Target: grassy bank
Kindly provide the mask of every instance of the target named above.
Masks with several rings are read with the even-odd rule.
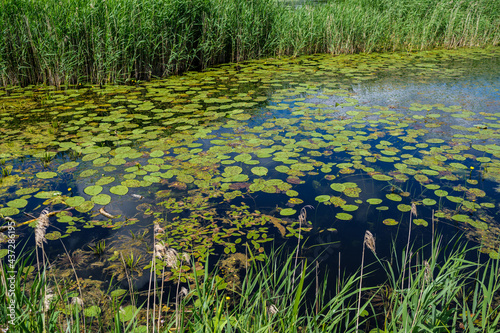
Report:
[[[207,270],[199,272],[198,278],[191,284],[175,283],[168,294],[162,283],[150,285],[148,301],[138,301],[138,292],[131,287],[127,292],[112,283],[105,295],[98,298],[92,298],[89,292],[90,279],[79,278],[79,283],[71,285],[67,280],[56,279],[50,268],[36,270],[37,263],[29,260],[30,256],[20,256],[15,263],[16,272],[11,272],[4,257],[0,278],[0,300],[5,306],[0,307],[0,328],[6,329],[8,321],[15,316],[14,323],[8,331],[19,332],[191,332],[428,332],[499,332],[500,302],[498,295],[500,288],[499,261],[491,259],[483,264],[467,259],[467,255],[476,253],[477,249],[468,250],[456,243],[454,248],[440,248],[439,236],[431,252],[422,250],[393,252],[390,258],[378,258],[374,240],[365,237],[362,261],[372,263],[353,276],[335,279],[323,278],[315,263],[310,264],[304,259],[297,260],[294,253],[284,257],[274,251],[264,263],[248,261],[241,266],[242,281],[238,283],[232,283]],[[386,282],[376,287],[366,287],[362,278],[375,271],[387,277]]]
[[[418,50],[439,47],[448,48],[493,45],[498,45],[500,37],[500,3],[495,0],[428,0],[418,1],[396,0],[376,0],[333,1],[328,4],[295,8],[285,6],[273,0],[22,0],[2,0],[0,11],[0,77],[2,85],[24,85],[38,83],[60,85],[81,82],[107,83],[122,82],[128,79],[147,79],[181,73],[189,69],[200,69],[219,63],[273,56],[308,54],[324,52],[333,54],[401,50]]]

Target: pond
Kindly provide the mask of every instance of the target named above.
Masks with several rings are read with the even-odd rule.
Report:
[[[500,52],[499,48],[337,56],[321,55],[249,61],[149,82],[130,81],[124,86],[77,86],[57,91],[50,87],[9,87],[0,92],[0,215],[15,220],[19,246],[34,247],[37,239],[61,278],[72,278],[72,264],[80,276],[97,285],[111,276],[126,286],[129,271],[137,288],[148,288],[150,260],[154,250],[167,258],[165,267],[156,271],[167,280],[193,281],[193,267],[202,270],[209,257],[263,260],[271,247],[285,244],[293,250],[300,236],[303,256],[319,259],[324,265],[341,266],[352,273],[359,267],[363,235],[369,229],[377,238],[377,251],[389,251],[391,238],[405,243],[410,222],[413,242],[428,244],[435,229],[443,232],[446,240],[460,233],[481,246],[481,251],[498,258],[500,170]],[[44,209],[48,210],[49,226],[35,237],[36,221]]]

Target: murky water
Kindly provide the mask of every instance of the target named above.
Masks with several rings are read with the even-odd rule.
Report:
[[[139,288],[149,281],[148,265],[156,245],[162,245],[161,254],[169,259],[158,273],[171,281],[181,275],[183,283],[193,278],[191,262],[200,270],[209,257],[245,256],[262,261],[272,243],[295,246],[300,231],[304,256],[319,258],[324,265],[337,266],[339,251],[343,258],[340,266],[355,271],[365,230],[375,233],[380,254],[388,253],[390,240],[407,233],[412,207],[418,214],[411,217],[412,240],[422,245],[430,240],[432,225],[449,237],[462,232],[492,257],[497,257],[500,235],[497,198],[500,179],[500,95],[500,50],[492,49],[373,55],[337,56],[322,55],[288,59],[271,59],[221,66],[202,73],[192,73],[164,80],[123,86],[101,87],[86,86],[57,91],[44,87],[10,88],[0,93],[0,213],[17,221],[19,242],[34,246],[34,221],[45,207],[58,214],[51,215],[44,248],[62,278],[70,277],[69,266],[61,242],[71,254],[79,275],[95,281],[111,276],[123,282],[128,271]],[[299,223],[299,212],[308,205],[306,222]]]

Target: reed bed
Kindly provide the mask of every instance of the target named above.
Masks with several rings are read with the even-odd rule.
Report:
[[[294,7],[275,0],[24,0],[2,0],[0,6],[0,80],[2,85],[24,85],[42,83],[56,85],[90,82],[98,84],[122,83],[128,80],[144,80],[176,74],[192,69],[203,69],[216,64],[266,57],[291,56],[319,53],[332,54],[439,48],[473,47],[498,44],[500,35],[500,3],[495,0],[428,0],[418,1],[396,0],[372,0],[333,1],[323,4]]]

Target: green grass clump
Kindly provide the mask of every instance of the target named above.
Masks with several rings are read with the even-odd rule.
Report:
[[[202,270],[192,284],[178,284],[171,289],[178,296],[165,298],[166,304],[161,304],[160,287],[155,295],[149,290],[150,301],[135,307],[137,292],[116,289],[93,301],[85,299],[88,282],[81,280],[77,285],[57,280],[48,268],[38,274],[29,263],[29,255],[15,261],[16,273],[11,273],[4,261],[1,272],[0,295],[1,304],[11,304],[11,299],[15,299],[14,311],[16,319],[11,331],[34,332],[221,332],[359,332],[498,332],[500,317],[500,263],[498,259],[490,259],[484,263],[467,260],[468,256],[477,254],[477,250],[455,243],[453,247],[440,249],[441,238],[438,237],[430,254],[427,248],[411,251],[407,261],[404,249],[398,261],[394,244],[390,258],[378,258],[373,243],[372,252],[363,255],[373,263],[367,267],[372,273],[385,274],[387,278],[382,285],[367,287],[362,284],[359,272],[347,278],[338,278],[333,282],[326,277],[319,279],[316,263],[308,265],[306,258],[295,263],[295,252],[287,256],[273,251],[265,262],[248,261],[244,266],[246,271],[240,284],[230,284],[216,272]],[[0,321],[7,324],[11,310],[4,306],[0,308]],[[404,281],[400,271],[407,270]],[[358,298],[359,290],[363,296]]]
[[[500,3],[495,0],[375,0],[331,1],[325,4],[298,7],[288,6],[277,0],[101,0],[96,1],[76,0],[1,0],[0,9],[0,84],[7,85],[44,83],[58,86],[80,82],[115,83],[178,74],[190,69],[202,69],[215,64],[274,56],[310,54],[322,52],[334,54],[402,50],[419,50],[440,47],[448,48],[498,45],[500,34]]]

